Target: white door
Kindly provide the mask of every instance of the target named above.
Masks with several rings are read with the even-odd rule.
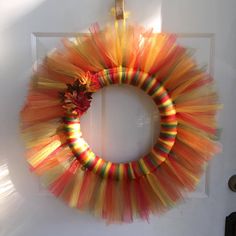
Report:
[[[214,159],[196,192],[188,196],[186,202],[161,216],[152,216],[149,223],[137,221],[129,225],[114,225],[106,226],[104,222],[100,221],[85,213],[81,213],[71,209],[53,197],[41,187],[38,178],[29,172],[24,156],[24,149],[19,133],[18,114],[24,101],[33,61],[42,58],[48,50],[59,45],[60,38],[64,36],[72,36],[74,32],[83,32],[94,22],[104,23],[112,20],[109,11],[113,5],[113,1],[73,0],[0,0],[0,97],[0,119],[1,123],[0,150],[0,236],[16,236],[77,235],[81,236],[94,235],[125,235],[172,236],[224,236],[224,221],[226,216],[236,210],[236,194],[230,191],[227,186],[228,177],[236,173],[236,165],[234,136],[236,129],[234,123],[236,113],[233,99],[236,99],[234,91],[236,72],[236,48],[234,43],[236,38],[235,17],[236,2],[232,0],[202,0],[198,1],[190,0],[126,0],[126,9],[131,11],[130,22],[137,22],[148,26],[152,26],[157,30],[179,33],[179,42],[195,50],[197,59],[200,65],[206,65],[210,73],[214,74],[224,108],[219,117],[219,124],[223,129],[221,139],[224,149],[223,153]],[[138,91],[130,88],[127,96],[127,87],[114,87],[104,89],[95,95],[91,109],[82,121],[82,128],[84,135],[96,153],[100,154],[113,161],[124,161],[133,159],[146,151],[152,144],[153,137],[157,135],[159,117],[149,98]],[[94,129],[98,132],[96,138],[90,134]],[[128,111],[130,106],[133,106],[132,112]],[[113,123],[117,124],[114,129]],[[118,145],[109,145],[114,143]]]

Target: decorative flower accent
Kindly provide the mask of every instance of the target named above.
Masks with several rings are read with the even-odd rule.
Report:
[[[85,84],[81,84],[79,80],[74,80],[76,81],[72,84],[67,84],[67,88],[66,92],[62,94],[63,98],[63,108],[65,108],[66,112],[70,114],[75,115],[82,116],[87,110],[90,106],[91,101],[92,97],[92,93],[87,91],[87,85]]]

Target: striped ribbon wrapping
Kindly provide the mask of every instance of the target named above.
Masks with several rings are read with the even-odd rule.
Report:
[[[90,170],[104,178],[109,178],[119,180],[127,178],[130,179],[136,179],[153,171],[165,161],[169,154],[175,142],[175,138],[177,133],[177,120],[175,107],[166,90],[154,77],[144,72],[130,68],[117,67],[110,69],[105,69],[95,74],[100,84],[100,88],[115,84],[125,84],[135,86],[141,89],[153,99],[160,113],[160,134],[155,145],[152,148],[149,153],[138,159],[139,160],[125,163],[113,163],[105,160],[95,154],[81,135],[79,118],[74,116],[69,115],[64,118],[65,129],[67,134],[67,140],[73,153],[83,166],[85,168]]]

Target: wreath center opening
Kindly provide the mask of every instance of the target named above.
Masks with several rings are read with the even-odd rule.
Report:
[[[105,87],[92,95],[93,97],[90,108],[87,111],[80,119],[83,136],[89,144],[92,150],[99,156],[105,160],[115,163],[122,163],[137,160],[142,156],[150,151],[151,147],[155,144],[157,138],[160,132],[160,119],[159,112],[151,97],[141,90],[135,87],[127,85],[110,85],[112,86]]]

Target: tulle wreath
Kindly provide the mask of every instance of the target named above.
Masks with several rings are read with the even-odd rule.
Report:
[[[69,206],[83,210],[87,210],[109,222],[132,222],[134,218],[148,219],[151,214],[164,212],[181,200],[186,191],[193,191],[198,183],[201,175],[211,157],[219,151],[220,147],[217,142],[216,113],[219,108],[218,97],[213,84],[213,80],[210,75],[198,68],[187,49],[176,43],[176,36],[171,34],[155,33],[150,30],[137,26],[114,27],[110,25],[101,30],[97,25],[92,25],[89,34],[78,35],[75,39],[63,39],[64,49],[54,51],[47,56],[35,72],[30,87],[26,103],[21,113],[22,131],[27,149],[27,160],[32,170],[41,177],[44,184],[56,196],[64,200]],[[113,163],[105,160],[94,153],[82,136],[80,129],[80,118],[90,106],[93,93],[102,88],[113,84],[124,84],[136,86],[152,97],[160,114],[160,134],[150,152],[135,161],[124,163]]]

